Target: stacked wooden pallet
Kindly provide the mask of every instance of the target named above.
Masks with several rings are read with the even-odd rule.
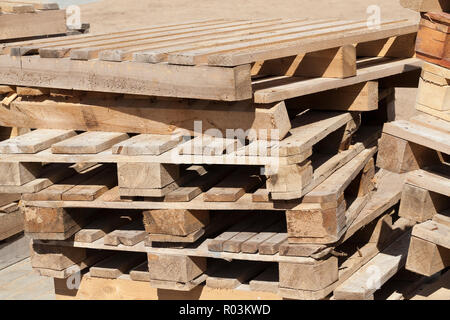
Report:
[[[417,56],[426,61],[424,65],[419,86],[416,107],[422,113],[408,121],[397,121],[384,125],[377,165],[393,172],[407,173],[399,211],[400,216],[419,223],[413,228],[406,268],[423,275],[430,276],[443,270],[450,265],[450,213],[450,169],[449,165],[450,145],[450,63],[449,53],[450,43],[449,29],[450,25],[450,14],[441,11],[449,11],[449,2],[424,2],[423,6],[419,6],[420,11],[437,10],[442,12],[423,12],[416,46]]]
[[[0,143],[0,191],[22,193],[25,230],[33,239],[32,265],[41,274],[65,281],[81,270],[94,278],[124,278],[149,282],[149,287],[179,291],[218,288],[270,293],[275,296],[302,299],[322,299],[334,293],[344,298],[352,295],[353,276],[374,259],[384,261],[384,256],[395,255],[380,272],[380,286],[404,264],[405,249],[411,222],[396,215],[405,175],[376,169],[374,160],[382,124],[392,118],[394,86],[418,85],[420,62],[413,57],[417,25],[408,21],[387,21],[372,30],[363,22],[333,20],[317,21],[268,19],[252,21],[213,20],[152,27],[109,34],[27,41],[4,46],[0,56],[0,78],[13,89],[8,107],[2,106],[0,120],[2,125],[37,129],[26,134]],[[368,286],[358,298],[371,298],[378,287]]]

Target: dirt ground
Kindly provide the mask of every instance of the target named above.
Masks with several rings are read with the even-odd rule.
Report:
[[[419,14],[410,10],[401,7],[398,0],[249,0],[125,0],[104,0],[82,5],[81,6],[82,21],[91,23],[91,33],[119,31],[125,28],[136,28],[144,26],[214,18],[243,19],[252,19],[273,17],[288,18],[308,18],[312,19],[331,18],[337,18],[351,20],[363,20],[368,17],[367,8],[372,5],[379,5],[382,20],[395,19],[411,19],[419,21]],[[416,113],[414,109],[415,95],[415,89],[398,89],[396,93],[396,107],[397,119],[407,119]]]
[[[188,0],[105,0],[81,5],[83,21],[91,23],[91,32],[113,31],[128,28],[193,20],[217,18],[242,19],[250,19],[274,17],[289,18],[316,18],[364,19],[369,15],[365,12],[370,5],[380,5],[382,19],[399,19],[403,18],[416,19],[420,18],[417,13],[401,7],[398,0]]]

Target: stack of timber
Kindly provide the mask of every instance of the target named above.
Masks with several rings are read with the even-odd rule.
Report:
[[[429,277],[444,271],[450,264],[450,130],[450,38],[449,34],[450,20],[449,7],[449,1],[416,1],[418,10],[423,13],[417,38],[416,50],[417,56],[425,61],[419,83],[416,108],[421,113],[407,121],[397,121],[385,124],[379,146],[377,165],[392,172],[406,174],[398,215],[416,223],[412,231],[406,265],[406,269],[421,275]],[[432,9],[435,12],[423,12]]]
[[[59,4],[36,0],[27,0],[23,1],[11,0],[2,0],[0,3],[0,43],[16,41],[26,39],[33,39],[48,37],[52,37],[64,35],[69,31],[66,25],[66,10],[59,10]],[[88,27],[85,24],[84,28]],[[83,32],[84,30],[79,30]]]
[[[80,272],[85,279],[139,282],[145,282],[155,298],[196,297],[222,297],[236,289],[240,296],[305,299],[374,299],[374,293],[405,265],[412,223],[397,212],[406,174],[377,169],[375,162],[382,125],[392,119],[395,106],[393,89],[398,86],[417,86],[422,62],[413,57],[417,25],[409,20],[384,21],[379,28],[369,29],[364,21],[266,19],[251,21],[210,20],[145,28],[104,35],[85,35],[29,41],[5,45],[0,53],[0,78],[12,90],[0,110],[0,125],[34,129],[28,133],[0,142],[0,192],[21,193],[26,235],[32,237],[32,267],[41,274],[55,278],[55,288],[65,295],[79,295],[66,285]],[[378,285],[355,289],[373,266],[380,266]]]

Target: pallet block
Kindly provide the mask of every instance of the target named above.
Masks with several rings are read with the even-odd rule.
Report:
[[[82,228],[84,226],[88,224],[92,211],[88,209],[80,210],[66,210],[62,208],[57,209],[33,207],[28,207],[24,209],[25,221],[24,227],[26,234],[34,239],[51,240],[64,240],[69,238]]]
[[[450,110],[450,72],[446,69],[442,67],[436,66],[426,62],[424,65],[420,80],[416,104],[416,109],[424,108],[436,110],[436,112],[445,112]]]
[[[420,24],[419,30],[417,36],[417,42],[416,47],[417,57],[431,63],[436,64],[448,69],[450,66],[450,14],[441,12],[430,12],[423,15]]]
[[[148,254],[149,271],[151,280],[158,280],[172,282],[188,283],[203,274],[206,269],[206,258],[198,257],[177,256]]]

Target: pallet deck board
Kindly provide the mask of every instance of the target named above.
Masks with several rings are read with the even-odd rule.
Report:
[[[51,88],[136,94],[231,101],[242,101],[253,97],[250,65],[254,62],[282,58],[364,42],[415,33],[418,25],[413,21],[403,20],[382,21],[379,29],[368,29],[365,21],[327,20],[305,20],[261,19],[257,20],[214,20],[168,27],[152,27],[107,34],[77,36],[25,42],[4,46],[0,58],[0,76],[5,84]],[[400,73],[406,71],[398,68],[393,73]],[[38,84],[33,80],[37,77],[41,78]]]

